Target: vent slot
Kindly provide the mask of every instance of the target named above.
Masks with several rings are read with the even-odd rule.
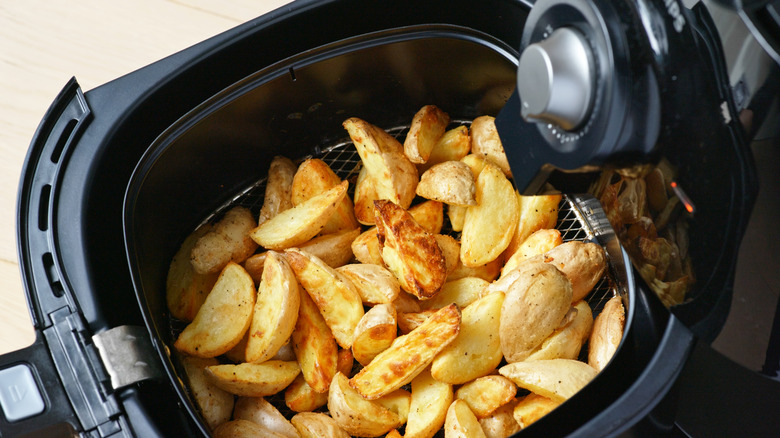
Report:
[[[51,289],[55,297],[60,298],[64,295],[64,289],[58,275],[52,254],[48,252],[43,255],[43,262],[48,281],[51,287]]]
[[[51,185],[47,184],[42,187],[40,194],[38,209],[38,227],[40,231],[48,231],[49,201],[51,193]]]

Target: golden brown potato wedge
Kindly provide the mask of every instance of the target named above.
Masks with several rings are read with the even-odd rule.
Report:
[[[573,290],[572,298],[574,302],[584,299],[604,275],[607,264],[606,253],[600,245],[591,242],[569,241],[554,248],[544,254],[545,262],[556,266],[571,282]]]
[[[502,275],[516,268],[523,261],[529,258],[546,252],[563,243],[561,234],[559,230],[554,229],[540,229],[531,234],[517,249],[507,260],[502,268]]]
[[[302,374],[301,374],[286,388],[284,393],[285,403],[293,412],[311,412],[327,404],[328,396],[328,392],[317,392],[310,386],[306,382]],[[351,373],[353,366],[353,357],[350,350],[342,349],[338,351],[337,360],[337,372],[347,375]]]
[[[348,378],[341,373],[337,373],[331,384],[328,399],[328,409],[332,417],[341,428],[352,435],[368,437],[380,436],[401,425],[401,419],[398,415],[376,402],[365,399],[350,386]]]
[[[442,202],[427,200],[411,207],[407,210],[411,216],[423,229],[432,234],[439,234],[442,230],[444,215]]]
[[[188,236],[184,241],[170,263],[166,281],[166,303],[172,317],[185,321],[192,321],[208,295],[217,279],[219,273],[205,274],[200,274],[195,271],[190,261],[191,251],[197,241],[211,229],[211,225],[207,224],[199,228]]]
[[[517,400],[514,400],[496,409],[493,413],[483,418],[479,418],[479,422],[487,438],[505,438],[511,436],[522,429],[515,419],[513,413]]]
[[[245,363],[239,364],[228,364],[212,365],[205,368],[206,376],[217,386],[226,391],[239,396],[262,397],[278,393],[290,384],[301,371],[299,364],[293,361],[289,362],[271,360],[258,364]]]
[[[388,200],[380,200],[375,202],[375,211],[378,237],[383,261],[390,271],[395,275],[403,289],[422,299],[429,298],[437,292],[446,279],[447,269],[443,254],[434,236],[421,227],[406,210]]]
[[[456,399],[461,399],[467,402],[473,413],[479,418],[484,418],[492,414],[495,410],[515,399],[517,391],[516,385],[506,377],[498,375],[487,375],[471,381],[463,385],[456,391],[455,395]]]
[[[301,368],[301,372],[307,384],[316,392],[324,393],[328,390],[331,381],[337,370],[337,364],[338,350],[335,338],[316,305],[306,292],[302,290],[300,304],[299,313],[294,330],[291,337],[296,358]]]
[[[294,328],[299,311],[301,293],[297,279],[286,259],[280,253],[269,251],[258,290],[251,323],[248,334],[244,359],[248,362],[263,362],[273,357],[283,345],[287,343]]]
[[[422,174],[416,189],[416,194],[427,199],[439,201],[450,205],[469,206],[477,204],[475,196],[476,190],[476,182],[469,166],[460,161],[447,161],[433,166]]]
[[[587,302],[581,300],[572,307],[577,311],[572,321],[563,327],[557,329],[534,350],[526,360],[536,360],[562,358],[571,359],[577,359],[579,355],[581,348],[588,339],[590,335],[593,325],[593,318],[591,309]]]
[[[488,164],[480,173],[477,179],[476,192],[477,205],[471,206],[467,209],[461,237],[461,261],[463,265],[474,267],[484,265],[498,258],[509,244],[517,226],[520,214],[514,189],[511,183],[495,165]]]
[[[501,349],[506,359],[509,363],[525,360],[561,323],[571,306],[572,287],[567,278],[555,267],[545,263],[537,262],[526,264],[518,279],[509,286],[501,311],[499,333]]]
[[[381,250],[378,239],[376,226],[369,229],[363,232],[351,243],[351,248],[356,260],[363,264],[372,264],[381,266],[385,266],[381,256]]]
[[[593,379],[598,372],[586,363],[577,360],[565,359],[552,359],[550,360],[542,360],[511,363],[500,368],[499,372],[511,380],[520,387],[558,402],[562,402],[571,397]]]
[[[213,435],[214,438],[250,438],[262,436],[262,437],[275,438],[285,438],[287,435],[280,434],[267,428],[263,424],[258,424],[248,420],[239,419],[235,419],[222,424],[214,430]]]
[[[382,266],[374,264],[348,264],[335,269],[352,282],[359,294],[363,303],[371,305],[378,304],[390,304],[397,298],[400,291],[400,284],[393,274],[388,270]]]
[[[256,295],[254,284],[248,273],[238,264],[229,261],[227,266],[223,269],[212,290],[191,323],[185,327],[175,342],[174,347],[187,355],[199,357],[214,357],[224,354],[240,342],[250,324]]]
[[[199,408],[205,422],[212,430],[221,424],[229,420],[233,411],[234,405],[234,398],[233,394],[227,392],[214,385],[205,375],[205,367],[220,363],[216,358],[200,358],[185,356],[180,356],[181,362],[184,368],[188,383],[190,392]]]
[[[405,438],[431,438],[444,424],[448,408],[454,399],[454,395],[452,385],[435,380],[427,368],[411,381],[411,395],[410,408],[405,430]]]
[[[447,161],[459,160],[469,154],[471,147],[471,141],[468,126],[461,125],[445,132],[439,139],[433,149],[426,163],[416,165],[421,173],[436,164]]]
[[[354,198],[354,211],[357,221],[364,225],[374,225],[373,201],[380,199],[376,190],[375,184],[369,175],[367,168],[364,165],[360,170],[355,185]]]
[[[588,360],[589,365],[599,371],[607,366],[617,349],[622,339],[625,322],[625,311],[621,297],[616,295],[609,300],[594,321],[589,343]]]
[[[513,415],[516,422],[521,428],[525,428],[547,414],[560,405],[561,402],[552,400],[537,394],[531,393],[523,398],[515,405]]]
[[[297,169],[294,163],[288,158],[281,156],[277,156],[272,159],[270,166],[265,190],[263,206],[261,208],[258,219],[258,226],[262,223],[293,206],[291,199],[291,188],[294,175]]]
[[[338,343],[343,348],[350,348],[355,329],[364,313],[361,297],[352,282],[315,256],[292,247],[284,252],[298,280],[305,290],[316,304]]]
[[[291,422],[296,428],[302,438],[350,438],[349,434],[338,426],[334,419],[326,414],[317,412],[301,412],[292,417]]]
[[[475,301],[480,298],[480,294],[489,283],[484,279],[477,277],[466,277],[445,283],[438,294],[429,300],[421,301],[421,306],[426,309],[437,309],[453,303],[457,304],[459,308],[464,308]]]
[[[444,134],[449,123],[450,119],[449,115],[434,105],[425,105],[414,116],[408,132],[404,142],[404,153],[411,162],[420,164],[427,162],[434,148],[439,140]]]
[[[554,229],[557,223],[559,207],[563,195],[557,194],[530,196],[524,196],[517,193],[516,194],[520,211],[520,216],[517,228],[507,249],[508,254],[514,254],[522,243],[534,232],[541,229]]]
[[[477,418],[464,400],[456,399],[448,409],[445,421],[444,430],[445,436],[449,438],[484,438],[485,435]]]
[[[508,178],[513,177],[510,169],[506,155],[495,125],[495,118],[491,116],[481,116],[473,119],[470,130],[472,142],[472,153],[482,155],[486,157],[492,162],[497,165]]]
[[[353,356],[361,365],[367,365],[377,355],[388,348],[396,338],[398,328],[395,308],[390,304],[377,304],[365,313],[356,327],[352,347]]]
[[[275,250],[280,250],[300,245],[306,242],[319,233],[327,223],[347,193],[348,181],[343,182],[319,194],[296,206],[282,212],[252,230],[250,235],[253,240],[266,249]]]
[[[291,191],[291,198],[293,205],[297,205],[341,183],[341,180],[325,162],[316,158],[310,158],[301,163],[293,179]],[[355,217],[353,201],[346,195],[341,201],[334,213],[321,231],[323,235],[336,233],[359,228],[359,223]]]
[[[287,418],[279,412],[280,411],[264,398],[260,397],[239,397],[236,401],[233,416],[234,420],[246,420],[262,426],[268,431],[287,438],[296,438],[299,436],[297,431]]]
[[[350,379],[350,385],[364,397],[371,400],[381,397],[395,390],[408,383],[417,375],[426,368],[437,354],[456,338],[460,327],[461,314],[456,305],[451,305],[436,312],[417,328],[408,334],[398,337],[391,347],[379,354],[365,367]]]
[[[257,250],[257,245],[247,234],[258,225],[250,210],[244,207],[236,206],[227,211],[223,217],[207,232],[197,240],[191,252],[191,262],[195,272],[202,274],[215,273],[220,272],[229,261],[241,263]]]

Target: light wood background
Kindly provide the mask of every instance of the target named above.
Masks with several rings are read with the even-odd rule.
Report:
[[[0,3],[0,355],[22,348],[33,342],[34,336],[17,260],[16,209],[19,178],[29,144],[46,110],[69,79],[75,76],[84,91],[89,90],[283,5],[290,0],[129,0],[5,0]]]

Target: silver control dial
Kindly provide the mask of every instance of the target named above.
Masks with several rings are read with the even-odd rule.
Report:
[[[529,121],[535,121],[555,124],[566,130],[574,130],[586,119],[590,113],[594,81],[591,50],[583,35],[573,28],[564,27],[557,29],[546,39],[529,45],[523,52],[520,58],[517,77],[522,116]]]

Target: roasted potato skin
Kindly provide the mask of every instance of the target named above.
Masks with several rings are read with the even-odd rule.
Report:
[[[227,211],[222,219],[217,222],[214,227],[197,240],[191,252],[191,262],[196,272],[202,274],[216,273],[220,271],[230,262],[241,263],[257,249],[257,245],[247,234],[258,225],[250,210],[244,207],[236,206]]]
[[[553,248],[544,254],[544,261],[555,266],[568,278],[572,285],[572,301],[576,302],[585,298],[601,279],[606,271],[607,261],[605,250],[599,245],[593,242],[569,241]]]

